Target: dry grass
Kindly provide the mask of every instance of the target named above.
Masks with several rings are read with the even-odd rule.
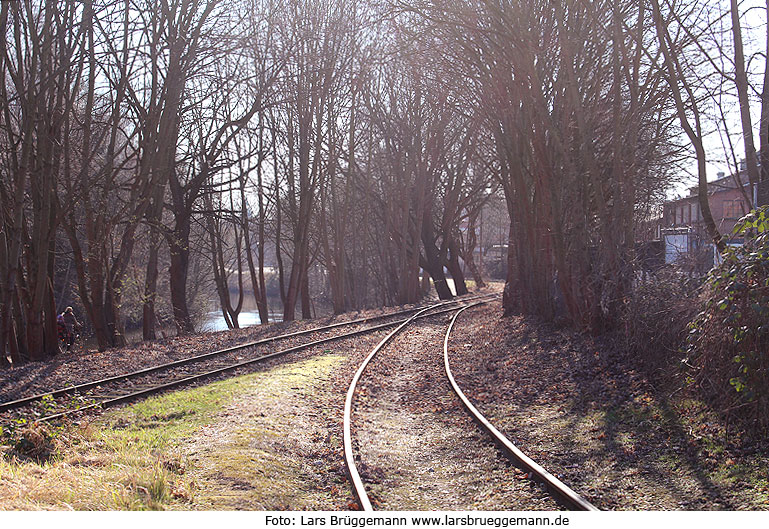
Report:
[[[196,485],[187,475],[188,461],[177,449],[178,443],[215,415],[222,406],[230,401],[238,386],[231,381],[224,381],[212,385],[153,398],[123,409],[113,411],[91,423],[72,424],[56,430],[35,425],[16,432],[8,445],[0,446],[0,510],[70,510],[161,509],[172,503],[193,501]],[[36,453],[47,451],[46,457],[36,457]]]
[[[0,510],[69,510],[160,509],[172,499],[191,499],[195,484],[184,478],[184,462],[171,454],[159,451],[147,451],[141,442],[117,451],[108,441],[110,433],[89,425],[82,427],[70,427],[56,441],[56,450],[53,457],[41,461],[18,454],[15,450],[6,448],[0,461]]]
[[[344,477],[335,470],[341,464],[340,443],[329,431],[328,426],[336,422],[340,408],[323,405],[329,377],[346,359],[342,354],[324,354],[304,361],[271,370],[270,375],[254,379],[253,390],[239,395],[222,413],[219,420],[202,429],[182,447],[193,461],[190,473],[201,486],[195,500],[195,508],[214,509],[282,510],[287,509],[310,510],[334,510],[345,506],[351,499]]]
[[[0,446],[0,510],[147,510],[170,509],[233,509],[338,508],[350,500],[340,477],[327,472],[337,457],[333,450],[319,446],[328,442],[324,412],[317,409],[316,400],[324,382],[344,358],[340,355],[326,354],[276,366],[264,371],[150,399],[103,415],[100,419],[55,429],[36,425],[18,430]],[[316,484],[316,479],[331,481]]]

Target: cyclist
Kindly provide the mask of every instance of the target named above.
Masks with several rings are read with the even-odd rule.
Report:
[[[66,308],[64,312],[60,316],[63,321],[65,329],[65,334],[67,349],[69,352],[75,340],[76,335],[75,333],[80,331],[81,326],[74,314],[72,306]]]

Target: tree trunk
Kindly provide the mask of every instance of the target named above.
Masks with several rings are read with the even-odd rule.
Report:
[[[190,219],[182,214],[176,218],[176,223],[173,231],[169,239],[170,255],[170,266],[169,273],[171,300],[176,327],[179,335],[191,334],[195,331],[187,302],[187,291],[186,286],[189,267],[189,247]]]
[[[454,297],[447,283],[443,267],[443,262],[440,256],[438,248],[432,242],[427,243],[423,237],[423,243],[425,251],[425,262],[423,267],[428,270],[433,281],[434,286],[438,295],[441,300],[448,300]]]
[[[50,357],[60,352],[58,336],[57,314],[56,309],[55,296],[53,284],[51,278],[53,275],[51,270],[51,276],[49,276],[45,324],[45,340],[47,355]]]
[[[450,237],[448,244],[449,256],[446,264],[454,282],[456,295],[461,296],[467,294],[468,290],[465,282],[464,275],[459,260],[459,245],[454,237]]]
[[[264,239],[264,231],[263,194],[260,164],[258,170],[258,196],[260,212],[258,218],[258,229],[257,251],[258,273],[254,262],[253,249],[251,243],[250,226],[251,224],[247,208],[244,207],[241,213],[241,218],[247,264],[255,302],[260,318],[260,323],[264,324],[268,323],[268,309],[265,289],[264,270],[264,253],[263,249]],[[240,189],[241,203],[246,204],[245,187],[243,181]]]
[[[732,29],[735,57],[735,80],[738,96],[745,152],[745,160],[751,191],[755,188],[760,178],[753,134],[752,120],[750,113],[750,102],[748,96],[749,85],[746,73],[739,12],[737,0],[731,0],[731,11]],[[752,209],[752,193],[748,193],[749,197],[748,206]]]
[[[160,241],[160,233],[157,227],[151,225],[150,229],[148,257],[145,278],[143,305],[142,330],[144,340],[155,340],[157,336],[156,331],[157,322],[155,308],[155,302],[157,295],[157,283],[159,275],[158,264]]]
[[[305,319],[312,319],[311,302],[309,288],[309,270],[306,270],[303,276],[301,291],[301,296],[302,318]]]
[[[506,263],[506,280],[503,292],[503,298],[502,302],[505,315],[517,314],[521,312],[522,305],[520,301],[521,293],[517,284],[520,279],[520,273],[516,266],[516,261],[514,251],[516,240],[514,235],[515,229],[513,219],[511,219],[508,236],[508,247]],[[511,196],[509,200],[513,200]]]
[[[27,323],[26,328],[27,335],[26,340],[29,356],[31,361],[41,361],[47,358],[45,347],[45,335],[46,337],[44,314],[40,311],[28,310],[26,319]]]
[[[761,176],[760,181],[769,181],[769,24],[767,24],[764,36],[766,48],[764,52],[764,69],[763,86],[761,96],[761,111],[759,127],[760,155]],[[766,12],[769,12],[769,0],[766,0]]]
[[[477,288],[482,288],[486,286],[479,268],[476,264],[474,258],[474,251],[478,245],[475,231],[478,218],[482,213],[483,205],[480,205],[474,213],[470,215],[468,222],[468,228],[466,237],[462,246],[463,252],[463,258],[472,276]]]
[[[15,366],[29,359],[29,355],[25,340],[23,338],[26,334],[26,324],[21,306],[21,301],[17,291],[13,297],[13,310],[15,325],[11,324],[10,335],[10,347],[11,359]]]
[[[124,326],[120,315],[121,295],[118,289],[117,289],[109,282],[106,293],[105,313],[107,325],[111,338],[111,343],[113,347],[123,347],[127,345]]]
[[[309,253],[309,204],[305,203],[304,207],[300,205],[299,212],[299,226],[294,230],[295,235],[293,261],[292,263],[284,309],[284,321],[293,321],[295,318],[295,306],[305,286],[306,278],[308,271]],[[302,307],[303,316],[309,312],[309,298],[306,306],[303,300]]]

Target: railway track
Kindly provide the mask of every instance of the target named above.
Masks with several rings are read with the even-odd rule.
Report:
[[[467,309],[486,303],[488,301],[479,301],[449,310],[454,313],[443,337],[443,375],[450,383],[453,393],[474,422],[478,424],[488,437],[514,465],[524,471],[535,481],[543,485],[553,499],[566,508],[573,510],[597,510],[596,508],[526,455],[488,421],[469,400],[457,383],[451,372],[449,354],[449,337],[459,315]],[[425,312],[416,313],[400,324],[377,344],[363,361],[353,377],[346,396],[343,421],[343,441],[345,462],[355,496],[361,509],[365,511],[373,511],[373,505],[359,467],[361,456],[353,450],[352,426],[353,403],[359,388],[361,379],[377,355],[402,331],[418,318],[425,316]],[[420,483],[409,483],[409,487],[421,490],[425,487]],[[453,406],[459,414],[459,407]],[[381,385],[384,381],[376,381]]]
[[[313,328],[254,341],[223,349],[114,376],[47,391],[5,402],[0,403],[0,425],[24,418],[43,422],[52,421],[99,408],[105,408],[215,377],[243,371],[255,365],[277,357],[346,338],[389,328],[401,324],[405,315],[422,313],[428,310],[447,312],[456,304],[497,296],[499,294],[485,294],[432,304],[424,309],[415,308]],[[314,339],[308,340],[274,352],[263,352],[264,347],[301,338],[307,338],[314,334],[320,335]],[[355,326],[359,327],[349,332],[336,332],[341,329]]]

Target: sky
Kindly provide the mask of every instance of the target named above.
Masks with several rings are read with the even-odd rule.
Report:
[[[724,103],[727,108],[725,124],[719,120],[711,119],[707,126],[711,132],[704,141],[707,154],[707,172],[709,181],[717,179],[720,172],[731,174],[735,170],[731,153],[727,154],[723,146],[729,147],[725,132],[728,128],[737,161],[744,159],[745,152],[741,129],[739,109],[735,95],[724,99]],[[745,0],[740,3],[741,20],[746,64],[752,82],[757,90],[761,90],[765,65],[766,35],[766,2],[762,0]],[[697,168],[695,160],[686,169],[686,174],[682,175],[681,182],[673,187],[668,194],[670,198],[688,195],[688,189],[697,184]],[[758,149],[758,127],[760,115],[760,102],[756,94],[752,94],[751,111],[755,145]],[[728,46],[725,53],[732,54],[731,39],[731,22],[728,16],[723,20],[722,30],[726,31]],[[713,118],[717,111],[714,103],[703,109]],[[729,0],[721,0],[721,6],[727,13],[729,8]],[[728,89],[734,91],[733,83]]]

